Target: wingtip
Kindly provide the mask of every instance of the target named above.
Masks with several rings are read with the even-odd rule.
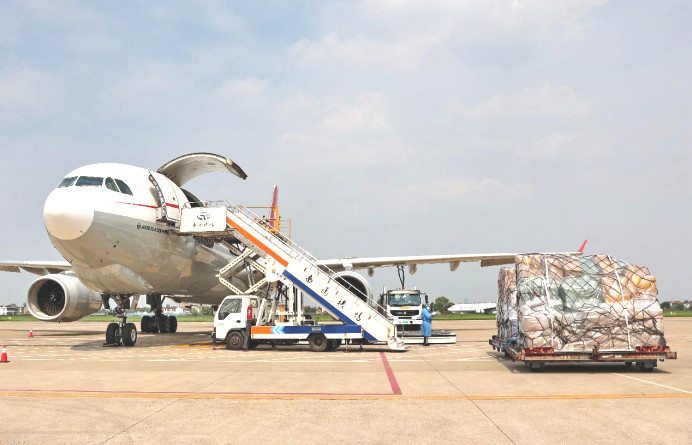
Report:
[[[588,242],[588,239],[585,239],[578,251],[580,254],[583,253],[586,246]]]

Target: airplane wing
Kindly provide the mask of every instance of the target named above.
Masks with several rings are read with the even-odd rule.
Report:
[[[22,262],[0,262],[0,271],[18,273],[22,270],[38,275],[44,275],[62,272],[63,271],[72,270],[71,264],[65,261],[50,261],[46,262],[32,261],[24,261]]]
[[[367,269],[370,276],[374,273],[374,268],[400,266],[409,266],[409,273],[415,273],[419,264],[435,264],[448,263],[451,271],[455,271],[462,262],[480,262],[481,267],[511,264],[514,264],[516,253],[495,253],[493,254],[475,254],[441,255],[413,256],[361,258],[346,258],[322,260],[317,260],[317,265],[326,267],[336,272],[347,270]],[[560,254],[572,255],[577,256],[582,254],[582,250],[577,252],[563,252]]]
[[[235,164],[232,160],[220,155],[209,153],[193,153],[181,156],[167,163],[158,169],[157,173],[164,175],[179,186],[181,186],[192,179],[203,174],[213,172],[229,172],[243,179],[247,178],[246,174],[239,165]]]

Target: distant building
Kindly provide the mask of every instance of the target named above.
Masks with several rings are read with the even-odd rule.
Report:
[[[4,306],[0,306],[0,316],[8,316],[17,315],[21,312],[21,308],[20,308],[15,304],[11,304]]]

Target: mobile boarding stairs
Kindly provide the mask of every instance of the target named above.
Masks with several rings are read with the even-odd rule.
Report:
[[[245,207],[224,202],[218,205],[211,203],[205,207],[186,207],[182,209],[179,233],[221,240],[239,240],[248,247],[245,252],[234,251],[230,242],[223,242],[238,256],[219,272],[219,280],[237,294],[252,294],[268,284],[280,282],[290,287],[292,286],[310,296],[325,310],[333,316],[348,325],[361,327],[364,338],[371,342],[385,342],[391,350],[406,350],[405,342],[398,337],[396,327],[390,320],[357,296],[331,278],[332,272],[316,266],[316,258],[290,240]],[[251,262],[256,267],[265,277],[251,285],[244,293],[222,276],[247,261]],[[256,260],[263,258],[263,265]]]

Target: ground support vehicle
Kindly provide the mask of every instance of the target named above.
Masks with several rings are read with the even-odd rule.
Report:
[[[308,295],[327,312],[346,325],[356,325],[362,327],[362,336],[370,342],[384,343],[392,350],[405,350],[407,345],[398,337],[396,327],[391,321],[369,305],[336,280],[334,272],[323,266],[318,265],[315,257],[286,237],[265,224],[264,220],[245,207],[227,203],[217,207],[209,203],[202,207],[184,207],[181,211],[180,233],[190,234],[224,246],[237,255],[233,260],[219,270],[219,281],[235,295],[264,295],[258,311],[256,326],[276,326],[277,292],[284,291]],[[238,267],[247,267],[248,263],[253,266],[253,273],[247,290],[243,291],[233,283],[233,275]],[[299,313],[292,323],[301,325]]]
[[[245,295],[233,295],[225,297],[215,315],[212,337],[213,342],[222,342],[226,344],[227,349],[252,349],[262,343],[273,344],[294,344],[300,341],[307,341],[311,350],[321,352],[337,349],[345,341],[361,341],[363,337],[363,330],[361,326],[344,324],[304,325],[291,325],[292,322],[258,326],[258,306],[260,305],[258,297]]]
[[[532,371],[541,371],[547,363],[606,363],[620,362],[628,366],[637,365],[642,372],[651,372],[657,366],[657,362],[667,359],[677,359],[677,353],[670,350],[669,346],[637,346],[632,350],[600,350],[596,348],[589,351],[555,351],[553,347],[530,348],[520,348],[515,338],[504,342],[493,336],[488,342],[494,349],[503,352],[514,361],[522,361]]]
[[[427,304],[427,295],[421,294],[420,290],[415,289],[403,289],[389,290],[385,289],[378,299],[378,306],[383,314],[388,315],[394,324],[399,327],[411,328],[409,330],[419,330],[422,323],[423,295]]]
[[[378,305],[379,311],[388,317],[397,328],[398,334],[405,344],[424,344],[424,339],[421,333],[422,315],[423,305],[428,303],[428,296],[415,289],[404,289],[390,290],[384,289],[378,300]],[[456,335],[454,332],[438,330],[433,330],[429,339],[429,343],[434,344],[447,344],[456,343]]]

